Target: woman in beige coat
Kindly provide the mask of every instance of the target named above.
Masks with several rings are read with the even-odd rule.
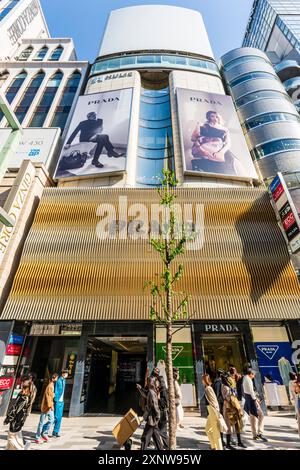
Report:
[[[202,382],[205,388],[205,397],[207,401],[208,416],[205,429],[208,438],[210,442],[211,448],[213,450],[224,450],[222,442],[221,433],[225,432],[227,431],[226,427],[224,430],[225,423],[220,411],[218,400],[212,387],[212,383],[209,375],[205,373],[202,377]]]

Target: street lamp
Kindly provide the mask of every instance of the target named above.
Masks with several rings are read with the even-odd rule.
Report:
[[[15,153],[19,145],[21,135],[23,133],[21,125],[6,98],[0,90],[0,110],[2,111],[8,122],[9,126],[12,130],[9,136],[6,140],[3,146],[0,150],[0,181],[4,176],[7,169],[7,163],[9,160],[11,155]],[[14,227],[14,221],[4,209],[0,207],[0,223],[1,223],[8,227]]]

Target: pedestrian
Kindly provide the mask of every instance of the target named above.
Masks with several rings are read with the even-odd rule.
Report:
[[[21,386],[21,390],[18,395],[16,399],[10,405],[5,419],[4,424],[9,424],[9,430],[7,444],[7,450],[26,450],[28,447],[28,443],[24,444],[22,433],[22,429],[24,425],[28,415],[28,410],[30,406],[31,397],[30,396],[30,380],[23,380]]]
[[[55,384],[59,377],[57,373],[55,373],[51,376],[51,380],[46,388],[42,401],[41,406],[41,413],[39,422],[35,438],[35,444],[41,444],[44,442],[48,442],[49,438],[48,437],[49,431],[54,422],[54,392]]]
[[[174,385],[175,397],[176,413],[177,427],[181,429],[185,427],[183,425],[182,423],[184,416],[184,412],[182,404],[182,394],[181,389],[179,383],[179,368],[174,368],[173,371]]]
[[[210,442],[211,448],[213,450],[224,450],[223,432],[227,433],[227,427],[223,417],[221,413],[218,401],[216,395],[212,386],[212,382],[208,373],[202,376],[202,382],[205,388],[205,396],[207,403],[208,416],[205,429],[208,438]]]
[[[255,393],[254,388],[253,381],[255,374],[252,369],[248,369],[246,374],[243,379],[243,388],[245,400],[244,408],[249,416],[250,422],[253,438],[253,440],[267,442],[267,439],[263,436],[264,426],[264,415],[260,405],[260,403]]]
[[[54,427],[52,437],[59,438],[60,436],[59,431],[60,433],[61,424],[63,415],[64,407],[64,396],[66,384],[66,379],[68,376],[68,370],[61,370],[61,374],[57,381],[55,385],[54,408]]]
[[[223,411],[223,406],[224,402],[221,390],[222,388],[222,383],[221,376],[225,373],[223,369],[217,369],[217,375],[213,383],[213,387],[219,406],[219,408],[222,415]]]
[[[34,401],[35,401],[37,393],[37,388],[35,384],[36,378],[36,374],[32,372],[29,372],[27,376],[29,381],[30,381],[30,406],[28,410],[28,416],[31,414]]]
[[[290,380],[289,383],[289,395],[291,404],[293,405],[295,409],[295,414],[297,420],[297,401],[296,397],[295,386],[297,378],[297,374],[293,372],[290,372],[289,375]]]
[[[300,376],[299,373],[295,382],[294,388],[295,394],[295,407],[297,419],[298,427],[299,438],[300,436]]]
[[[241,434],[243,427],[243,411],[237,397],[236,391],[231,388],[231,384],[230,377],[227,373],[221,376],[222,382],[222,393],[224,401],[223,411],[223,415],[228,429],[226,436],[226,448],[231,450],[233,449],[232,444],[231,436],[233,429],[236,433],[237,437],[237,445],[242,448],[246,448],[246,445],[242,442],[241,438]]]
[[[155,381],[154,377],[149,377],[147,380],[147,385],[148,389],[147,396],[146,407],[145,412],[143,417],[146,424],[143,433],[141,440],[141,450],[145,450],[148,449],[152,437],[157,450],[163,450],[163,444],[158,427],[160,416],[160,411],[159,407]]]
[[[163,442],[163,446],[166,451],[169,447],[168,434],[167,425],[168,427],[168,392],[165,380],[163,376],[159,376],[158,379],[159,383],[158,394],[158,400],[160,412],[160,417],[158,427]]]

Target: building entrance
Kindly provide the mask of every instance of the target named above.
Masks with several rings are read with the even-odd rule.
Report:
[[[239,373],[243,373],[246,368],[247,370],[247,360],[242,337],[240,336],[213,336],[203,336],[204,363],[205,369],[212,379],[216,378],[216,373],[219,368],[227,372],[232,365],[236,368]]]
[[[147,337],[98,337],[90,339],[88,344],[87,359],[90,363],[90,371],[87,385],[87,390],[86,413],[95,413],[124,414],[132,407],[136,412],[141,412],[139,405],[140,397],[136,387],[137,382],[144,386],[147,364]]]

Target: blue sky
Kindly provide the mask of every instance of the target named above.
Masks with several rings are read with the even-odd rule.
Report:
[[[113,9],[129,6],[144,4],[164,4],[180,6],[197,10],[202,13],[216,58],[233,48],[241,46],[243,36],[251,8],[253,0],[172,0],[168,1],[160,0],[145,1],[141,0],[41,0],[44,11],[52,37],[72,37],[75,42],[78,58],[84,60],[94,61],[105,26],[109,12]],[[155,27],[152,32],[155,34]]]

